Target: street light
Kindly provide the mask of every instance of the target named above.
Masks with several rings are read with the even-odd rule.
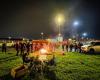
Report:
[[[65,20],[64,19],[64,15],[62,14],[58,14],[55,19],[55,21],[58,26],[59,34],[57,35],[61,36],[61,29],[60,31],[61,28],[62,23],[63,24]]]
[[[87,35],[87,33],[85,32],[82,34],[85,38]]]
[[[78,20],[77,22],[76,20],[73,24],[73,26],[78,26],[79,24]]]
[[[8,38],[10,43],[11,37],[9,36]]]
[[[78,41],[78,34],[77,29],[80,23],[78,22],[80,21],[75,20],[72,24],[72,28],[75,28],[73,29],[72,30],[72,36],[73,34]]]
[[[42,40],[43,38],[44,33],[42,31],[41,34]]]
[[[8,36],[9,40],[11,39],[10,35],[9,38]]]

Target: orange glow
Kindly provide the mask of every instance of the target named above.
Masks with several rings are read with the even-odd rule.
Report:
[[[46,54],[48,51],[45,49],[43,48],[40,50],[40,54]]]

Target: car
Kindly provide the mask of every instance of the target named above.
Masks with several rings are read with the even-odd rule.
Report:
[[[91,42],[91,44],[92,45],[88,46],[87,52],[92,53],[100,53],[100,41],[94,41],[96,42]]]
[[[81,48],[82,52],[85,53],[100,53],[100,41],[91,41],[93,42],[88,42],[84,43],[82,47]]]
[[[88,52],[88,48],[91,44],[91,42],[86,42],[82,44],[84,45],[80,47],[82,48],[81,49],[83,53],[84,53]]]

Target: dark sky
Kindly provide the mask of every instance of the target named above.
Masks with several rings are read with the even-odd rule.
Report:
[[[58,32],[57,31],[56,25],[55,25],[53,20],[55,15],[59,13],[64,13],[65,17],[65,23],[62,28],[65,36],[68,36],[72,30],[73,29],[72,26],[73,21],[78,20],[80,23],[77,30],[79,34],[84,33],[82,32],[86,32],[88,33],[88,37],[93,38],[95,38],[100,39],[100,5],[99,0],[11,0],[13,1],[9,0],[10,1],[2,0],[4,1],[0,2],[0,37],[7,37],[9,36],[14,37],[18,37],[35,38],[40,38],[40,33],[43,32],[44,32],[45,37],[46,36],[50,35],[54,35]]]

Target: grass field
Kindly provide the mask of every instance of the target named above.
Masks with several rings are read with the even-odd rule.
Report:
[[[46,77],[42,76],[40,80],[100,80],[100,55],[93,55],[78,53],[73,52],[70,52],[66,53],[66,55],[62,55],[58,54],[60,55],[56,54],[55,62],[56,60],[56,66],[50,66],[50,70],[53,72],[49,73],[49,72],[47,73],[51,76]],[[20,57],[16,56],[15,57],[15,52],[8,51],[10,52],[6,53],[1,53],[0,51],[0,80],[12,80],[12,79],[9,73],[10,73],[11,69],[22,64],[22,61]],[[25,76],[21,79],[24,80],[31,80],[27,77],[29,76]]]

